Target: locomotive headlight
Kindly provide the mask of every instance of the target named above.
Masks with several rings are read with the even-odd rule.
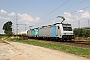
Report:
[[[73,33],[69,33],[72,35],[73,35]]]

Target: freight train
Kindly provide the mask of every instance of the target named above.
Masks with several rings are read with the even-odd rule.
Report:
[[[45,39],[49,40],[48,39],[61,40],[72,40],[74,37],[72,28],[71,24],[57,23],[54,24],[46,26],[44,26],[32,29],[28,30],[27,33],[28,37],[33,38]]]

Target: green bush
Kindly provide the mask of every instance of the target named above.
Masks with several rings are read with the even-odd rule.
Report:
[[[89,30],[78,28],[79,29],[74,29],[74,33],[75,37],[90,37],[90,30]]]

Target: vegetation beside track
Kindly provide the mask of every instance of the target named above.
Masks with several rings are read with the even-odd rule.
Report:
[[[6,40],[11,41],[17,42],[29,44],[39,46],[52,49],[62,51],[69,53],[74,54],[85,57],[90,58],[90,48],[82,48],[73,46],[69,46],[62,44],[57,44],[50,42],[44,42],[36,40],[31,40],[33,39],[27,40],[23,40],[19,37],[8,37],[10,38],[7,37],[5,38],[4,39],[4,40],[8,39]]]

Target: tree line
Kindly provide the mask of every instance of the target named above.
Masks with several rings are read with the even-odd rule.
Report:
[[[90,30],[88,29],[76,28],[75,28],[73,32],[74,32],[75,37],[90,37]]]
[[[75,28],[73,32],[74,32],[74,36],[77,37],[90,37],[90,30],[88,29],[76,28]],[[14,24],[10,21],[9,21],[4,24],[2,29],[3,29],[5,34],[8,36],[12,36],[13,35],[12,28],[12,24]]]

